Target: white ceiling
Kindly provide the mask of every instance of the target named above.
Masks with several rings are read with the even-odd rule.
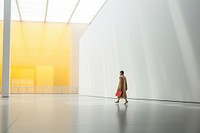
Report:
[[[45,22],[53,22],[72,23],[91,23],[91,22],[99,11],[103,6],[107,0],[11,0],[12,2],[12,20],[17,21],[24,21]],[[4,0],[0,0],[0,20],[3,20],[3,4]]]

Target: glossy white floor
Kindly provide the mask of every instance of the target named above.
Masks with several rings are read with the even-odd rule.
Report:
[[[113,99],[98,98],[74,95],[11,95],[10,99],[0,99],[0,132],[5,133],[200,133],[200,105],[196,104],[186,104],[165,102],[145,101],[141,101],[129,100],[129,104],[125,106],[122,100],[120,104],[115,104]]]

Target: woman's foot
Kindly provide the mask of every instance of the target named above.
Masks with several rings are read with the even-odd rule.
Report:
[[[123,104],[127,104],[129,102],[127,101]]]

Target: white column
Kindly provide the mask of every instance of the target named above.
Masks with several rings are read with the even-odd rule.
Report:
[[[3,39],[3,67],[2,84],[2,97],[9,97],[10,93],[10,41],[11,35],[10,37],[11,33],[11,0],[4,0],[4,24],[3,22],[4,26]]]

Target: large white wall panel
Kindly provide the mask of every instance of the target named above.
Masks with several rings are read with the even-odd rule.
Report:
[[[108,0],[107,3],[81,38],[80,45],[80,69],[79,84],[80,88],[79,93],[84,95],[110,97],[114,97],[118,82],[119,71],[123,69],[128,80],[128,97],[133,98],[158,99],[163,100],[191,101],[200,102],[200,12],[200,0],[115,0]]]

